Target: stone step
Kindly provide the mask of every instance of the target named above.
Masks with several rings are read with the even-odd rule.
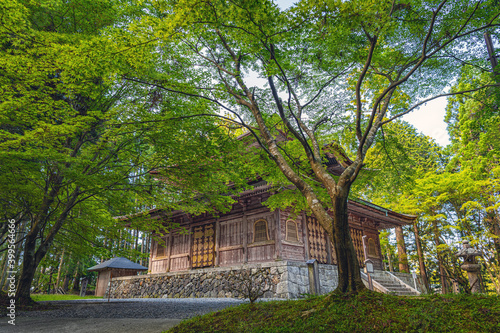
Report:
[[[393,278],[385,277],[372,277],[373,279],[383,281],[398,281],[394,279]]]
[[[381,285],[388,290],[389,293],[394,294],[400,296],[415,296],[419,294],[410,289],[405,285],[395,278],[388,274],[382,273],[372,273],[371,276],[373,280]]]
[[[411,289],[403,288],[389,288],[385,287],[389,290],[392,291],[405,291],[414,292],[410,290]]]
[[[401,284],[397,283],[386,283],[375,280],[373,281],[375,281],[382,285],[387,286],[393,286],[397,287],[402,286]]]

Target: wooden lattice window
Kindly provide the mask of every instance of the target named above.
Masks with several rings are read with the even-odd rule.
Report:
[[[369,238],[368,243],[368,255],[371,257],[378,257],[375,241],[371,238]]]
[[[165,244],[164,240],[161,240],[156,243],[156,257],[161,257],[165,256]]]
[[[298,236],[298,232],[297,223],[296,222],[292,220],[288,220],[286,223],[286,240],[289,241],[294,242],[298,242],[299,240]]]
[[[351,228],[350,229],[351,237],[357,256],[360,267],[364,267],[364,263],[365,259],[364,254],[363,239],[362,241],[363,234],[362,230]]]
[[[267,221],[263,219],[259,219],[261,220],[256,221],[254,225],[254,242],[260,242],[269,240],[268,230],[267,225]]]

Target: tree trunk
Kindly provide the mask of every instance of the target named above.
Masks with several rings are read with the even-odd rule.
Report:
[[[5,251],[4,261],[2,263],[2,274],[0,282],[0,290],[2,290],[4,286],[6,281],[8,271],[13,271],[17,270],[21,258],[21,254],[22,242],[20,241],[24,236],[24,231],[27,223],[27,219],[21,218],[17,228],[18,228],[15,238],[15,251],[14,256],[16,263],[14,269],[8,269],[8,258],[7,251]]]
[[[145,252],[145,241],[146,237],[144,233],[142,233],[142,241],[141,250],[140,265],[143,265],[143,255]]]
[[[390,247],[389,236],[387,236],[387,243],[386,254],[388,259],[389,271],[392,272],[394,271],[393,267],[391,251]]]
[[[338,285],[335,292],[342,293],[346,293],[351,292],[356,293],[367,289],[362,281],[359,265],[357,257],[351,238],[350,230],[348,221],[347,197],[350,190],[346,189],[337,197],[332,198],[333,206],[333,233],[329,236],[333,239],[336,252],[338,269]]]
[[[498,237],[494,238],[493,239],[494,246],[496,253],[496,261],[497,265],[500,265],[500,220],[496,213],[497,212],[492,211],[492,212],[487,213],[487,225],[489,226],[490,232],[494,235]]]
[[[433,223],[434,238],[436,249],[437,256],[439,267],[440,277],[442,289],[442,294],[446,294],[449,293],[449,288],[448,284],[446,271],[442,259],[443,261],[442,256],[439,250],[438,251],[438,246],[441,244],[440,239],[440,233],[435,220]]]
[[[416,244],[417,252],[419,263],[419,268],[421,277],[424,284],[427,290],[429,291],[429,286],[423,254],[423,253],[420,240],[417,222],[415,221],[413,225]]]
[[[65,249],[63,248],[59,265],[57,277],[55,287],[56,291],[58,289],[61,275],[62,268],[64,260]]]
[[[75,273],[73,279],[73,284],[72,291],[74,292],[78,292],[80,290],[79,283],[79,275],[78,273],[79,269],[78,264],[79,266],[79,261],[78,261],[75,269]]]
[[[53,268],[52,265],[49,269],[49,281],[48,285],[47,294],[51,294],[52,277],[53,275]]]
[[[5,252],[4,259],[2,262],[2,274],[0,280],[0,290],[3,290],[6,281],[8,268],[8,254],[6,250]]]
[[[134,234],[135,238],[134,255],[134,262],[137,262],[137,255],[139,240],[139,229],[136,229]]]
[[[63,285],[63,291],[66,292],[68,291],[69,287],[70,276],[71,275],[67,274],[66,273]]]
[[[23,246],[23,242],[20,241],[24,236],[25,231],[28,220],[23,218],[20,222],[19,224],[18,231],[16,237],[15,257],[16,263],[16,270],[19,266],[19,263],[22,262],[22,257],[21,255]]]
[[[409,268],[408,261],[405,244],[403,230],[401,226],[399,226],[395,228],[395,229],[397,245],[399,264],[399,270],[400,272],[409,273]]]
[[[103,243],[103,248],[106,249],[107,249],[108,240],[107,235],[107,231],[104,232],[105,235]],[[100,262],[102,263],[104,261],[104,257],[102,256],[101,255]]]
[[[28,304],[32,303],[30,295],[30,290],[33,279],[37,268],[39,264],[39,259],[38,261],[35,255],[36,243],[36,234],[29,233],[26,238],[25,242],[24,253],[22,268],[22,272],[19,279],[17,287],[16,295],[16,299],[19,304]]]

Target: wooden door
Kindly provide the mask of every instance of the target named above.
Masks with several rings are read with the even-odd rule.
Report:
[[[193,228],[192,257],[192,267],[194,268],[209,267],[214,265],[214,261],[215,257],[214,253],[215,247],[215,231],[214,224],[209,224],[205,225],[199,226]]]

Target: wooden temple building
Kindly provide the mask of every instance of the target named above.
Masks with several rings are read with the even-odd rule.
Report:
[[[271,212],[263,203],[271,194],[272,187],[262,181],[255,184],[253,189],[241,193],[229,212],[216,217],[206,214],[192,216],[182,211],[177,211],[167,214],[161,210],[155,209],[148,212],[151,218],[168,220],[181,226],[184,230],[175,230],[165,235],[160,235],[161,241],[154,241],[151,247],[149,270],[151,274],[195,269],[199,268],[233,266],[248,263],[259,263],[284,260],[302,262],[315,258],[319,263],[336,265],[336,256],[330,238],[314,217],[308,216],[304,213],[294,217],[289,211],[277,209]],[[379,230],[397,227],[414,222],[415,217],[394,212],[361,200],[349,200],[348,205],[350,230],[360,265],[364,266],[365,259],[371,259],[376,269],[383,269],[382,256],[379,238]]]
[[[179,274],[195,276],[198,268],[202,273],[211,268],[219,272],[224,268],[232,269],[246,265],[255,267],[255,264],[270,265],[279,264],[302,265],[310,259],[316,259],[319,264],[336,265],[337,258],[331,239],[315,218],[303,212],[297,215],[288,210],[278,209],[272,211],[263,204],[277,189],[261,179],[250,184],[252,188],[234,196],[235,202],[227,213],[221,213],[216,217],[206,213],[195,216],[179,210],[171,212],[160,209],[152,209],[147,212],[148,218],[161,220],[168,229],[169,224],[180,227],[166,234],[158,235],[151,245],[148,273],[148,277],[154,276],[162,283],[167,285]],[[396,227],[398,239],[398,255],[400,242],[404,246],[401,226],[413,223],[416,217],[391,211],[359,199],[353,200],[348,201],[348,216],[351,235],[360,265],[364,268],[366,259],[370,259],[375,269],[384,270],[379,236],[380,230]],[[116,287],[112,293],[117,297],[136,297],[132,290],[143,289],[141,282],[125,280],[116,282]],[[332,175],[340,175],[351,162],[346,155],[343,162],[339,163],[332,154],[325,152],[325,166]],[[293,279],[289,279],[278,288],[280,297],[298,297],[300,293],[291,287]],[[151,291],[151,297],[173,297],[170,289],[179,287],[174,284],[160,296],[154,287]],[[387,288],[379,287],[384,292],[393,292]],[[131,216],[117,217],[127,221]],[[256,142],[250,142],[248,146],[257,146]],[[331,281],[325,276],[319,277],[325,281]],[[187,297],[194,297],[190,290]],[[129,282],[131,287],[122,287]],[[407,266],[401,270],[408,272]],[[126,290],[120,294],[119,290]],[[333,272],[335,267],[331,266]]]
[[[314,258],[321,264],[336,264],[336,256],[330,238],[315,218],[304,213],[294,217],[289,211],[277,209],[272,212],[262,203],[270,197],[273,187],[264,181],[258,181],[252,184],[253,189],[240,193],[230,211],[216,218],[206,214],[192,216],[182,211],[168,213],[158,209],[149,210],[150,218],[167,220],[180,225],[185,231],[176,230],[166,235],[161,235],[162,241],[154,241],[150,248],[149,273],[160,273],[208,267],[218,267],[240,265],[246,263],[258,263],[285,260],[303,262]],[[380,229],[397,228],[398,243],[403,243],[401,226],[414,222],[416,216],[396,213],[360,199],[348,201],[348,212],[351,235],[360,265],[364,267],[365,259],[371,259],[376,269],[383,270],[383,264],[379,236]],[[340,175],[352,161],[344,154],[343,161],[339,163],[332,153],[325,152],[325,166],[332,175]],[[259,147],[248,132],[238,138],[247,141],[249,147]],[[284,133],[278,136],[277,141],[287,141]]]

